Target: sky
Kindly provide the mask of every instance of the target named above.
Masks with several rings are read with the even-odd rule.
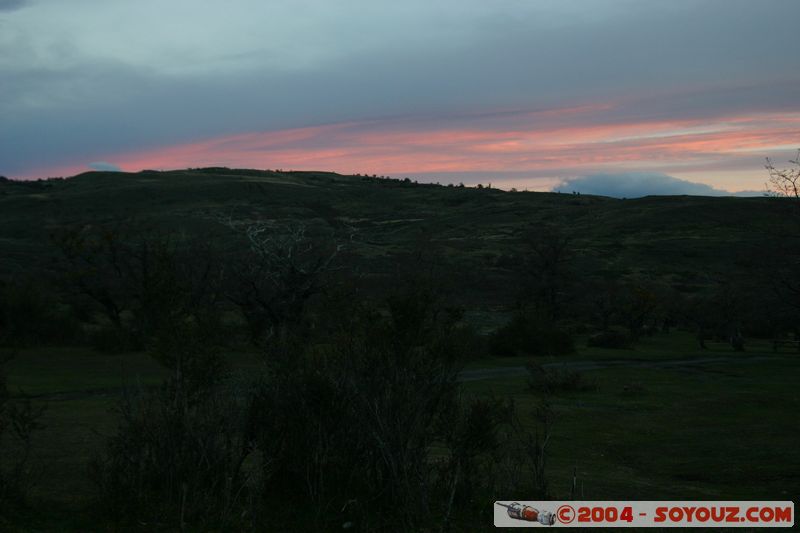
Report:
[[[215,166],[366,173],[437,182],[491,183],[498,187],[537,190],[574,190],[633,196],[637,194],[721,194],[764,191],[764,157],[786,163],[800,147],[800,58],[797,33],[800,0],[403,0],[227,0],[221,3],[180,0],[0,0],[0,175],[24,179],[73,175],[90,169],[130,171]]]

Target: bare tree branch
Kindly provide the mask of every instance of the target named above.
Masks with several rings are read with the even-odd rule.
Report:
[[[765,167],[769,174],[769,182],[765,185],[768,194],[775,196],[800,199],[800,148],[795,158],[788,161],[794,166],[789,168],[783,169],[776,168],[774,164],[770,158],[766,158],[766,163]]]

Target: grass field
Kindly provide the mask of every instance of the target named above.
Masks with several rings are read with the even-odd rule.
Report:
[[[577,469],[579,490],[584,499],[792,499],[800,495],[800,453],[797,414],[800,410],[800,395],[796,386],[800,370],[800,357],[795,354],[773,354],[766,343],[751,345],[746,353],[736,353],[721,346],[711,351],[699,351],[690,335],[678,333],[645,339],[636,350],[581,349],[572,356],[542,359],[538,363],[594,361],[614,362],[614,366],[581,371],[585,380],[592,384],[591,390],[556,394],[549,398],[557,416],[550,447],[548,473],[555,498],[568,498],[573,469]],[[35,403],[46,406],[42,430],[37,434],[32,463],[34,478],[31,497],[53,511],[53,520],[79,509],[84,517],[91,505],[92,489],[87,476],[87,464],[115,425],[114,405],[123,387],[156,385],[164,376],[162,369],[144,354],[105,355],[78,349],[24,349],[8,365],[10,392],[31,394]],[[464,382],[467,393],[513,397],[523,416],[529,423],[543,395],[529,391],[526,372]],[[473,361],[467,366],[470,370],[520,366],[528,362],[523,357]],[[248,370],[259,363],[252,354],[229,356],[234,369]],[[675,365],[647,367],[641,362],[682,361]],[[725,361],[692,364],[691,359],[702,360],[717,356]],[[516,494],[496,497],[524,499],[526,495]]]
[[[796,499],[800,492],[800,447],[800,429],[797,416],[800,405],[797,379],[800,374],[800,357],[796,354],[772,354],[765,343],[741,354],[719,349],[712,355],[732,358],[725,362],[645,368],[617,366],[583,372],[597,387],[593,390],[556,395],[551,400],[557,415],[552,441],[549,472],[555,496],[568,498],[573,466],[577,469],[583,499],[651,499]],[[643,360],[707,358],[710,353],[695,351],[688,336],[675,338],[650,339],[642,348],[630,352],[629,357]],[[470,389],[481,393],[512,394],[521,408],[531,413],[542,396],[529,392],[524,374],[519,377],[467,383]],[[605,355],[586,351],[570,358],[596,360]]]

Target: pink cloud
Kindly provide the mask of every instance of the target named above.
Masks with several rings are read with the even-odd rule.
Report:
[[[612,104],[599,104],[562,109],[527,112],[506,112],[437,120],[403,119],[341,123],[267,132],[253,132],[208,139],[156,149],[113,154],[96,154],[91,160],[107,160],[128,171],[211,166],[328,170],[337,172],[400,175],[470,172],[530,172],[532,176],[563,175],[564,171],[589,173],[611,168],[657,167],[663,171],[692,167],[705,169],[713,186],[725,188],[713,169],[744,157],[772,155],[800,137],[800,113],[756,113],[703,119],[619,121],[607,112],[615,110]],[[53,169],[39,169],[34,175],[69,175],[86,169],[73,164]],[[754,186],[759,186],[764,177],[754,168]]]

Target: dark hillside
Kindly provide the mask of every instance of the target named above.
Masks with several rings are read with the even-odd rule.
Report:
[[[789,233],[792,203],[773,198],[661,197],[622,200],[588,195],[512,192],[317,172],[278,172],[213,168],[167,172],[87,173],[63,180],[0,183],[0,428],[17,428],[0,443],[0,525],[24,523],[37,530],[120,530],[120,524],[173,524],[187,530],[337,530],[356,522],[360,531],[474,530],[500,493],[575,499],[575,475],[588,499],[766,498],[793,494],[796,430],[785,423],[796,410],[797,300],[795,296],[797,234]],[[15,495],[10,519],[3,519],[4,486],[30,497],[29,515],[17,514],[25,500]],[[30,457],[33,472],[47,472],[40,485],[26,487],[20,473]],[[439,526],[450,505],[460,513],[450,530]],[[383,528],[401,518],[432,527]]]
[[[666,283],[682,291],[694,291],[741,268],[756,254],[781,218],[782,208],[774,199],[756,198],[666,196],[622,200],[584,195],[526,192],[507,192],[495,189],[451,187],[321,172],[281,172],[211,168],[164,172],[115,173],[89,172],[64,180],[0,183],[0,275],[49,268],[53,250],[49,237],[62,228],[136,221],[171,231],[202,235],[207,239],[224,238],[223,220],[246,221],[272,220],[343,232],[349,236],[350,259],[361,274],[377,281],[400,268],[419,268],[418,257],[423,257],[458,278],[458,292],[465,303],[489,306],[509,303],[515,294],[515,275],[524,235],[532,228],[555,227],[572,237],[579,272],[609,279],[641,279]]]

